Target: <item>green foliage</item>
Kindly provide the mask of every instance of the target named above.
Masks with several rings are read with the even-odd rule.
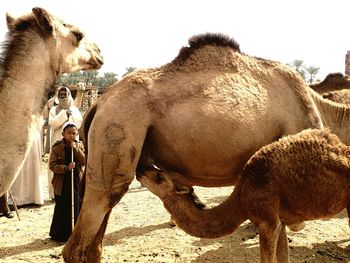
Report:
[[[111,85],[115,82],[118,81],[117,74],[112,72],[107,72],[105,73],[101,76],[99,76],[99,72],[96,70],[88,70],[86,71],[82,71],[66,74],[61,75],[56,81],[55,84],[60,86],[61,85],[72,85],[81,82],[85,83],[86,86],[96,86],[99,90],[101,93],[107,87]]]
[[[302,77],[306,82],[310,84],[316,81],[318,79],[315,79],[317,74],[318,74],[320,68],[310,65],[312,66],[305,66],[303,60],[294,60],[291,64],[287,64],[296,70]]]
[[[62,85],[72,85],[81,82],[85,83],[86,86],[94,86],[98,88],[99,92],[103,92],[103,90],[118,81],[118,76],[116,73],[110,72],[106,72],[101,76],[100,76],[98,71],[96,70],[89,70],[85,71],[81,71],[67,74],[63,74],[56,80],[55,84],[59,86]],[[130,73],[136,69],[136,67],[126,67],[126,73],[122,75],[124,76],[129,73]]]
[[[308,73],[308,77],[309,77],[307,80],[310,84],[314,82],[315,78],[318,73],[320,68],[318,67],[313,66],[309,66],[305,68],[306,72]]]

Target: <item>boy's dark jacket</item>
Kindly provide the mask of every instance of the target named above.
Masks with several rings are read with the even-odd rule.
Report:
[[[65,152],[64,148],[65,146],[64,139],[56,142],[52,147],[49,160],[49,166],[50,170],[54,173],[52,181],[53,188],[55,194],[61,196],[62,192],[62,188],[63,182],[64,177],[68,171],[68,167],[65,163]],[[85,157],[82,143],[77,143],[77,148],[73,149],[74,153],[74,161],[76,165],[74,169],[78,169],[80,180],[82,177],[82,170],[85,163]]]

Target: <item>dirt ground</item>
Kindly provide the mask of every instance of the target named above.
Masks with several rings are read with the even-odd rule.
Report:
[[[114,209],[111,215],[104,240],[103,262],[175,262],[190,262],[194,263],[211,262],[259,262],[259,245],[256,227],[247,221],[238,228],[236,232],[226,237],[215,239],[203,239],[192,237],[177,227],[168,226],[169,215],[158,198],[153,195],[145,188],[140,188],[140,184],[136,180],[131,186],[128,192]],[[40,207],[32,206],[19,208],[21,222],[17,218],[9,219],[0,216],[0,262],[16,263],[21,262],[63,262],[61,252],[64,244],[54,242],[49,239],[48,234],[53,212],[54,204],[49,202]],[[295,233],[288,231],[290,250],[290,262],[350,262],[350,234],[347,215],[345,210],[332,219],[307,222],[306,228],[300,232]],[[223,201],[232,192],[232,187],[214,188],[204,188],[196,187],[195,191],[208,206],[213,206]],[[43,178],[45,189],[47,185],[46,163],[43,162]]]

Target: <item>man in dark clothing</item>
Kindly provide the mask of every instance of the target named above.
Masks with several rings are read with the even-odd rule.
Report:
[[[73,123],[66,123],[63,127],[63,139],[55,143],[52,147],[49,162],[49,168],[53,171],[54,175],[52,181],[55,197],[55,208],[49,235],[50,235],[52,240],[63,242],[67,241],[72,231],[73,226],[76,222],[80,210],[78,199],[79,197],[78,190],[81,177],[82,168],[85,164],[85,157],[82,144],[76,141],[78,133],[77,126]],[[72,191],[74,191],[74,217],[72,217]],[[72,188],[72,174],[74,179]]]

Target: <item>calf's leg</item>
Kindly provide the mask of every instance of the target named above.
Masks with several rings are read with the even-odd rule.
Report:
[[[278,240],[280,232],[282,228],[282,223],[276,220],[275,222],[266,222],[258,224],[259,232],[260,253],[260,257],[261,263],[276,263],[277,261],[276,253]]]
[[[287,239],[286,228],[284,224],[282,224],[280,233],[278,238],[277,247],[277,253],[276,251],[277,257],[277,262],[280,263],[288,263],[289,261],[288,241]]]

